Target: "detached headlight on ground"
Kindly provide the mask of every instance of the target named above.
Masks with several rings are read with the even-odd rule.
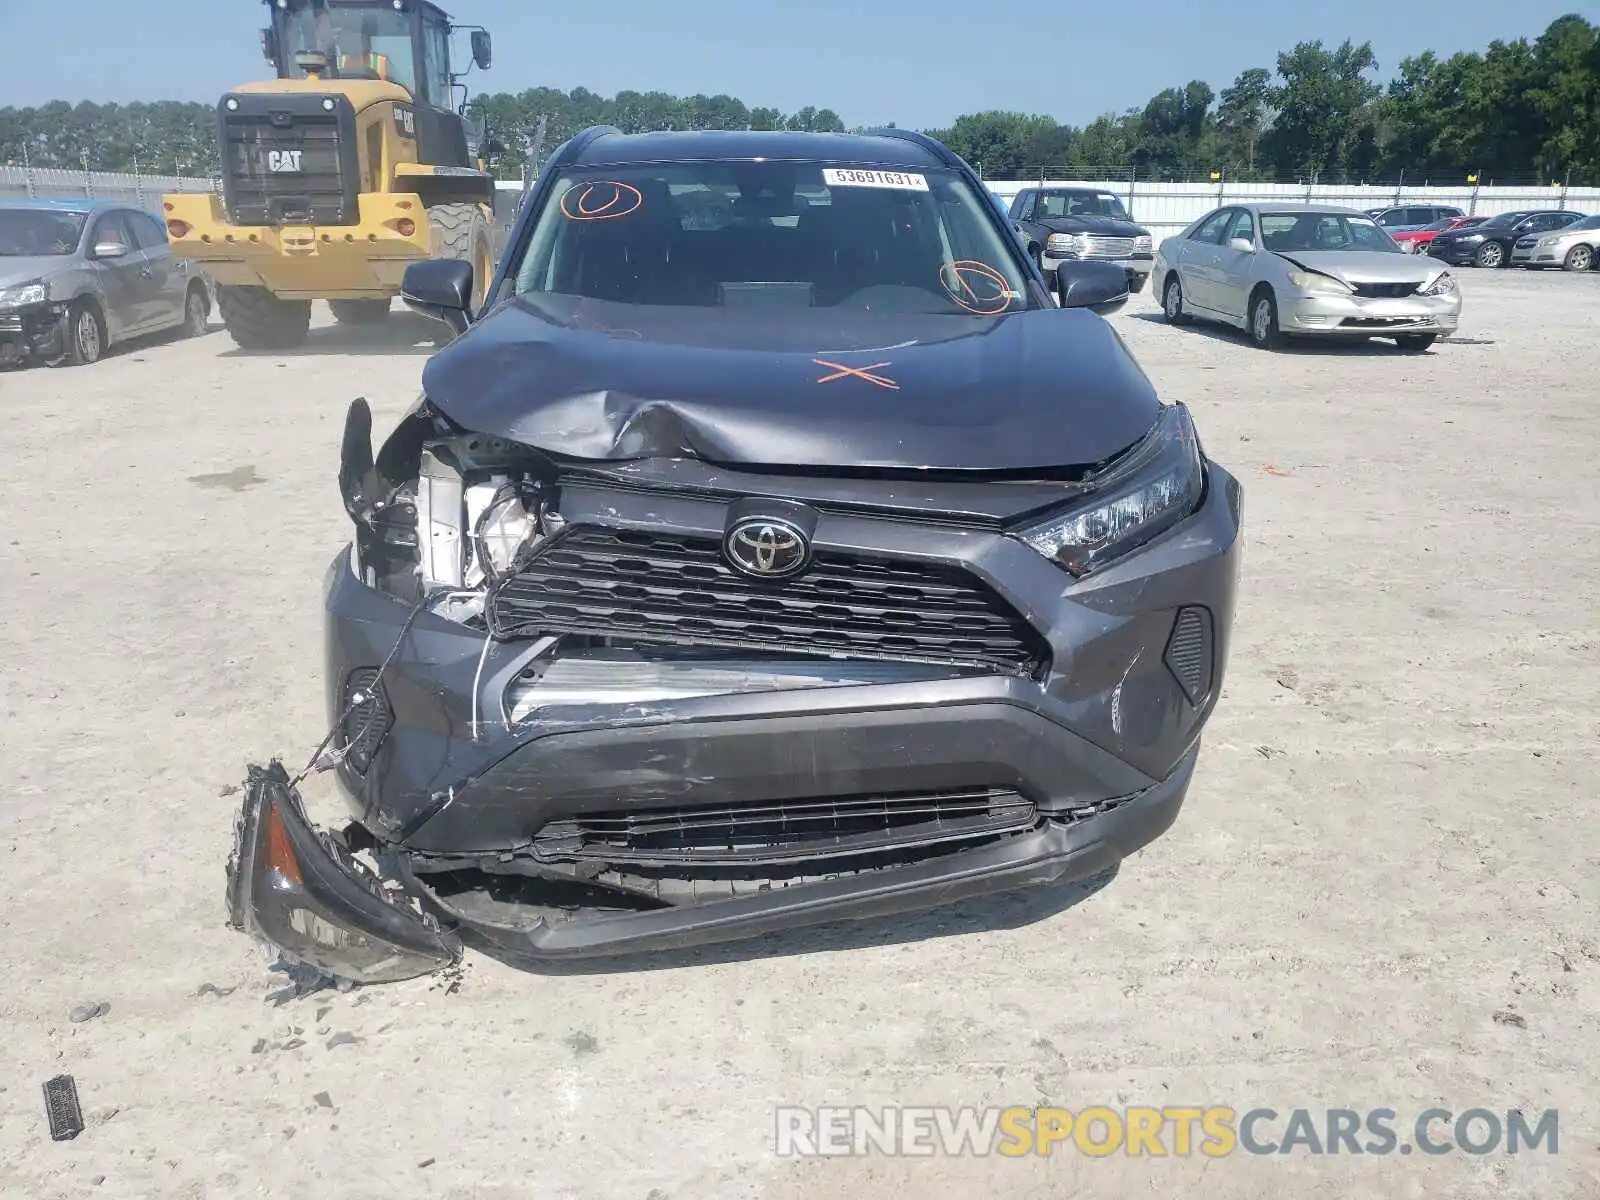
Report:
[[[1332,277],[1318,273],[1294,271],[1288,274],[1289,282],[1302,293],[1320,294],[1348,295],[1353,292],[1349,286]]]
[[[47,295],[46,287],[43,282],[33,282],[8,288],[0,289],[0,308],[13,308],[44,303]]]
[[[1454,295],[1458,289],[1456,281],[1450,273],[1446,271],[1441,273],[1431,284],[1419,291],[1420,296],[1440,297]]]
[[[1204,489],[1204,470],[1198,441],[1188,409],[1180,404],[1163,408],[1153,431],[1113,470],[1102,488],[1079,504],[1015,535],[1078,579],[1136,549],[1177,524],[1197,508]]]

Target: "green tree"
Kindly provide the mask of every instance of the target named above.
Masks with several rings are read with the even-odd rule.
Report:
[[[1359,170],[1372,164],[1361,161],[1360,149],[1372,145],[1373,102],[1381,92],[1379,86],[1366,76],[1378,66],[1369,42],[1356,45],[1347,39],[1331,52],[1319,41],[1298,43],[1292,51],[1278,55],[1277,72],[1281,82],[1270,92],[1270,102],[1277,114],[1272,128],[1263,141],[1279,171]]]
[[[1264,68],[1250,68],[1239,74],[1232,85],[1220,94],[1217,112],[1218,148],[1222,167],[1234,174],[1244,171],[1251,174],[1255,173],[1258,145],[1272,118],[1272,74]]]

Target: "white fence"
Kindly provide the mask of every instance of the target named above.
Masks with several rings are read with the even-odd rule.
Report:
[[[1149,229],[1157,239],[1177,233],[1194,220],[1227,203],[1322,203],[1362,210],[1412,203],[1452,205],[1471,215],[1486,215],[1526,208],[1563,208],[1588,213],[1600,212],[1600,188],[1524,187],[1416,187],[1239,183],[1179,183],[1047,180],[1043,186],[1090,186],[1119,195],[1137,223]],[[985,182],[996,195],[1010,201],[1022,188],[1041,186],[1038,180]]]
[[[0,164],[0,199],[13,198],[93,199],[126,204],[145,209],[159,209],[161,195],[168,192],[212,191],[216,184],[210,178],[62,170]]]

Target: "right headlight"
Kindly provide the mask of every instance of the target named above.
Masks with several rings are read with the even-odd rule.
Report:
[[[1192,419],[1185,405],[1163,406],[1152,432],[1107,473],[1107,477],[1093,493],[1039,523],[1018,531],[1015,536],[1078,579],[1138,548],[1185,519],[1198,507],[1204,490],[1203,458]]]
[[[1351,295],[1353,289],[1341,281],[1330,276],[1314,272],[1292,271],[1287,275],[1291,285],[1303,293],[1320,294]]]

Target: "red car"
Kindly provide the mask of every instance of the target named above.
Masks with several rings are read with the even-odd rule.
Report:
[[[1442,219],[1419,229],[1399,232],[1390,235],[1408,254],[1427,253],[1427,247],[1438,233],[1473,226],[1486,220],[1487,216],[1460,216]]]

